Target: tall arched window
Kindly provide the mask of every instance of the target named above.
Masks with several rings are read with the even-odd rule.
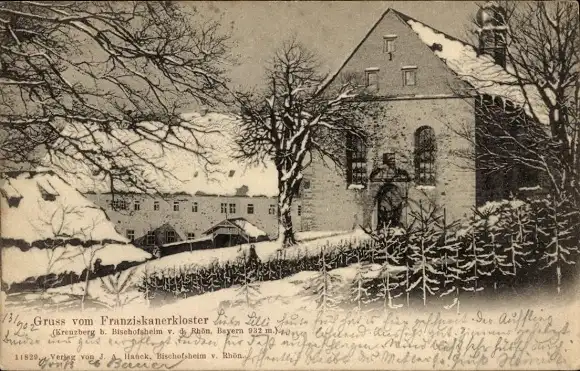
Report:
[[[423,126],[415,131],[415,173],[416,183],[420,185],[435,185],[436,179],[435,169],[436,145],[435,132],[430,126]]]
[[[347,161],[347,183],[349,184],[364,185],[367,181],[367,147],[363,139],[353,134],[347,133],[347,149],[346,153]]]

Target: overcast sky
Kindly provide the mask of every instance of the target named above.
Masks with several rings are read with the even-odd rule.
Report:
[[[469,1],[363,1],[341,2],[337,1],[313,2],[235,2],[223,2],[189,3],[204,14],[222,18],[224,25],[233,27],[233,41],[237,44],[233,51],[238,57],[239,65],[232,69],[231,77],[235,85],[252,86],[259,84],[263,75],[263,67],[274,51],[286,39],[293,35],[310,48],[318,55],[325,72],[334,72],[352,51],[385,10],[391,7],[451,35],[466,40],[466,30],[470,25],[470,19],[477,11],[479,2]]]

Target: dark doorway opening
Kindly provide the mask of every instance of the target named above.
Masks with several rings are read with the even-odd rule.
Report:
[[[392,183],[388,183],[383,185],[377,193],[376,199],[377,211],[377,228],[380,229],[386,227],[397,227],[402,226],[402,218],[404,203],[406,196],[404,190]]]

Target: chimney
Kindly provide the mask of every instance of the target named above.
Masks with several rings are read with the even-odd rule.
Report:
[[[477,32],[479,36],[479,42],[478,55],[485,54],[492,56],[496,64],[506,67],[506,46],[507,28],[505,10],[494,1],[490,1],[483,5],[478,11],[476,16]]]

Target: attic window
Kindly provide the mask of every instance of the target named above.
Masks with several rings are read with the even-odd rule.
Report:
[[[403,80],[403,85],[406,86],[415,86],[417,78],[416,79],[417,71],[417,66],[403,66],[402,68]]]
[[[395,35],[385,35],[384,37],[383,50],[384,53],[391,53],[395,52],[395,39],[398,37]]]
[[[365,71],[365,77],[366,87],[370,89],[370,90],[374,90],[378,89],[378,73],[379,69],[377,68],[367,68]]]
[[[229,177],[233,177],[235,173],[235,170],[230,170],[229,173],[228,177],[229,175]]]

